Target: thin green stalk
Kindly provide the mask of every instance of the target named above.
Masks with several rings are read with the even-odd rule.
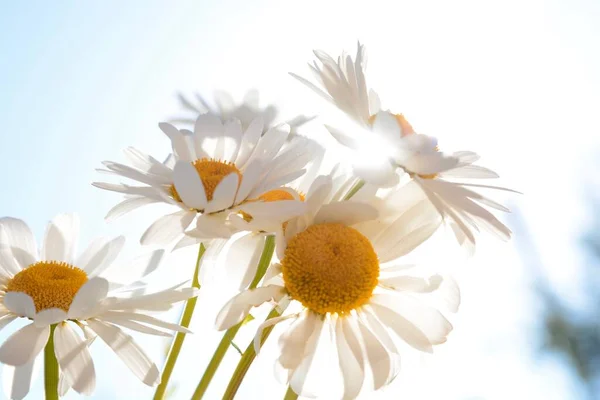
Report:
[[[163,399],[171,376],[185,339],[186,333],[178,332],[175,337],[164,368],[161,378],[161,382],[157,388],[154,396],[154,400],[161,400]],[[185,307],[179,325],[188,328],[195,309],[197,298],[195,297],[188,300]],[[203,243],[201,243],[199,249],[194,273],[191,286],[199,289],[201,285],[198,279],[202,257],[206,249]]]
[[[298,398],[298,394],[295,393],[291,387],[290,385],[287,390],[285,395],[284,400],[295,400]]]
[[[343,200],[348,200],[352,197],[365,185],[365,181],[361,179],[360,178],[357,182],[344,197]]]
[[[237,392],[244,378],[256,356],[255,348],[253,343],[250,343],[244,352],[230,380],[222,400],[232,400]],[[261,347],[262,346],[270,334],[274,327],[274,325],[268,327],[263,330],[260,342]],[[267,320],[272,318],[279,317],[281,314],[275,307],[266,318]]]
[[[44,351],[44,373],[45,377],[44,381],[45,391],[45,400],[59,400],[58,392],[59,374],[59,368],[54,349],[54,341],[53,337],[56,326],[56,324],[51,325],[51,328],[49,338]]]
[[[192,397],[192,400],[200,400],[204,395],[209,385],[215,374],[240,327],[245,323],[243,321],[227,330],[223,336],[208,365]],[[254,278],[248,289],[255,289],[265,274],[267,269],[270,264],[275,248],[275,240],[273,235],[269,235],[265,240],[264,247],[257,267],[257,271]]]
[[[270,235],[266,237],[264,246],[263,251],[261,255],[255,276],[249,287],[250,290],[256,288],[264,276],[270,264],[275,248],[275,239],[274,235]]]

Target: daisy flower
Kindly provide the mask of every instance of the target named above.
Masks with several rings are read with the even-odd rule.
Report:
[[[448,154],[440,152],[435,138],[417,133],[403,115],[382,111],[379,98],[375,92],[367,89],[365,74],[365,49],[359,42],[355,60],[344,54],[336,60],[322,51],[314,51],[322,66],[316,63],[310,67],[321,87],[305,79],[291,74],[334,105],[349,117],[347,121],[341,120],[334,126],[325,126],[339,143],[355,152],[353,165],[354,173],[365,181],[381,187],[393,187],[398,185],[400,178],[406,174],[416,183],[442,216],[449,220],[459,243],[475,244],[474,231],[484,228],[504,240],[510,239],[511,231],[494,216],[486,207],[505,212],[509,211],[506,207],[474,191],[478,187],[501,190],[509,189],[494,186],[455,182],[454,179],[487,179],[499,177],[496,173],[482,166],[473,165],[480,157],[472,151],[461,151]]]
[[[243,128],[248,127],[252,120],[259,116],[263,119],[266,131],[277,124],[279,111],[276,106],[270,104],[262,108],[259,101],[259,94],[257,90],[253,89],[248,91],[245,95],[241,103],[236,102],[228,92],[222,91],[218,91],[214,92],[214,101],[216,108],[211,106],[199,93],[195,93],[195,99],[187,98],[181,94],[178,95],[181,106],[190,114],[171,120],[172,123],[182,123],[188,125],[193,125],[198,115],[208,113],[219,117],[224,120],[237,119],[241,122]],[[284,122],[291,127],[291,132],[294,133],[298,127],[313,119],[303,115],[299,115],[292,119]]]
[[[106,172],[128,178],[143,184],[143,186],[132,186],[127,184],[93,183],[97,187],[126,194],[127,198],[109,213],[109,217],[147,203],[158,202],[169,204],[177,208],[177,212],[161,217],[146,230],[141,239],[142,244],[164,244],[183,236],[177,246],[215,238],[228,238],[236,231],[227,220],[230,214],[244,211],[246,207],[255,218],[288,219],[302,212],[302,202],[289,200],[272,203],[257,200],[262,195],[302,176],[306,172],[303,168],[311,159],[314,148],[312,142],[300,137],[288,143],[289,127],[285,125],[269,129],[262,137],[264,123],[260,117],[254,119],[244,131],[238,119],[223,123],[216,115],[202,114],[196,121],[194,132],[178,129],[167,123],[158,124],[171,141],[174,155],[165,164],[136,152],[137,162],[132,167],[112,162],[105,162]]]
[[[124,237],[94,240],[79,256],[75,256],[79,226],[79,220],[75,215],[58,215],[48,224],[42,246],[38,249],[35,238],[25,222],[9,217],[0,219],[0,325],[2,329],[17,319],[27,319],[29,323],[8,337],[0,346],[0,361],[9,367],[5,374],[13,378],[8,397],[21,400],[28,393],[32,379],[34,362],[49,340],[53,340],[60,371],[59,391],[62,396],[72,387],[76,392],[89,395],[95,390],[95,368],[88,347],[96,336],[106,343],[142,382],[150,386],[158,385],[160,378],[158,369],[143,350],[123,328],[154,335],[170,336],[169,331],[190,332],[178,325],[163,321],[148,314],[170,309],[174,303],[196,296],[196,290],[176,287],[150,294],[134,295],[132,289],[145,288],[140,280],[129,287],[110,282],[102,276],[111,272],[117,277],[121,271],[113,265],[124,244]],[[136,262],[143,271],[154,271],[164,251],[155,251],[148,257],[140,258]]]
[[[229,301],[219,313],[216,323],[218,329],[226,329],[242,321],[253,307],[269,302],[277,306],[290,303],[289,311],[295,306],[300,310],[268,320],[260,326],[255,337],[255,347],[259,345],[262,332],[266,327],[285,321],[292,322],[279,339],[280,349],[278,366],[285,371],[291,388],[300,395],[317,395],[306,385],[310,370],[318,375],[330,371],[327,367],[312,361],[325,343],[338,351],[334,361],[343,381],[343,398],[353,399],[360,393],[369,369],[373,377],[374,390],[384,386],[397,375],[399,367],[399,350],[390,332],[418,351],[431,352],[434,346],[445,342],[452,326],[441,312],[427,303],[443,287],[448,308],[455,312],[459,302],[458,290],[451,280],[446,282],[440,275],[412,276],[413,268],[394,261],[411,251],[431,235],[440,224],[440,215],[420,212],[430,203],[420,201],[384,228],[362,230],[362,223],[378,218],[376,209],[368,204],[352,201],[323,203],[331,191],[331,179],[322,177],[316,181],[307,196],[307,213],[290,221],[278,234],[277,249],[281,263],[272,265],[262,286],[239,294]]]
[[[273,235],[287,222],[280,218],[255,218],[256,214],[254,210],[246,208],[246,212],[240,212],[230,216],[230,220],[239,232],[233,235],[223,246],[216,262],[217,265],[227,271],[228,282],[232,283],[242,290],[246,289],[255,278],[260,258],[266,243],[267,237]],[[274,189],[259,196],[257,201],[268,202],[287,201],[292,200],[304,202],[306,193],[319,173],[325,153],[324,148],[315,145],[312,159],[306,168],[307,172],[303,176],[281,188]],[[254,211],[255,216],[251,215]]]

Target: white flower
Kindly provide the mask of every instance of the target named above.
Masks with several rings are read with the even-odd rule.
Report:
[[[355,60],[349,55],[342,53],[337,62],[328,54],[319,50],[314,51],[315,56],[322,64],[322,68],[315,62],[309,66],[321,88],[296,74],[289,73],[294,77],[309,87],[326,100],[333,104],[356,122],[362,125],[368,124],[370,117],[380,111],[379,96],[372,90],[368,90],[365,77],[366,58],[364,45],[358,44]]]
[[[174,159],[162,164],[138,152],[142,161],[132,167],[112,162],[104,162],[108,172],[140,182],[146,186],[132,186],[124,184],[94,183],[97,187],[123,193],[128,196],[109,216],[140,205],[158,201],[170,204],[178,208],[177,212],[161,217],[146,230],[141,239],[142,244],[165,244],[187,233],[177,246],[215,238],[228,238],[236,231],[227,220],[231,213],[237,213],[249,207],[256,218],[288,219],[302,211],[302,202],[292,200],[269,204],[258,200],[260,196],[302,176],[305,171],[303,167],[311,160],[315,143],[300,137],[288,143],[289,127],[283,126],[270,129],[262,136],[264,122],[259,118],[254,119],[244,131],[238,119],[224,123],[216,116],[205,114],[198,117],[193,132],[184,129],[180,130],[167,123],[158,124],[172,142]],[[195,221],[193,229],[186,230]]]
[[[354,173],[366,182],[382,187],[395,187],[405,173],[416,182],[441,215],[449,220],[458,241],[471,247],[476,241],[472,230],[478,231],[481,226],[502,239],[509,239],[512,232],[482,205],[506,212],[510,211],[506,207],[470,189],[474,187],[503,190],[509,190],[501,187],[452,182],[445,179],[469,179],[498,178],[497,174],[489,169],[472,164],[479,159],[478,154],[468,151],[463,151],[447,154],[440,152],[435,138],[417,133],[403,115],[382,111],[379,99],[374,91],[367,91],[364,69],[364,47],[359,44],[355,61],[343,54],[337,61],[323,52],[314,52],[323,65],[310,66],[324,90],[297,75],[293,75],[336,106],[348,116],[351,121],[340,120],[333,126],[325,125],[339,143],[355,151],[353,166]]]
[[[508,213],[508,208],[473,190],[477,188],[512,191],[506,188],[472,183],[463,181],[473,179],[493,179],[499,177],[494,171],[474,164],[480,157],[472,151],[462,151],[446,154],[438,150],[436,139],[422,134],[411,134],[403,137],[400,125],[396,123],[396,116],[386,112],[379,112],[376,117],[373,128],[374,132],[386,137],[387,147],[391,156],[390,161],[391,165],[408,174],[412,181],[397,190],[406,192],[411,191],[411,185],[417,185],[443,218],[449,221],[459,243],[469,246],[475,245],[474,231],[484,228],[502,240],[509,240],[512,232],[485,207]]]
[[[391,336],[392,332],[410,346],[420,351],[431,352],[433,346],[445,342],[452,326],[439,310],[425,303],[429,300],[438,301],[444,298],[444,303],[450,311],[456,311],[460,300],[458,289],[452,280],[445,280],[439,275],[420,277],[413,274],[416,269],[394,261],[411,251],[429,237],[439,226],[441,219],[438,214],[425,212],[431,205],[427,202],[418,202],[391,223],[378,229],[362,224],[377,219],[377,209],[365,203],[350,201],[325,203],[331,192],[332,184],[330,178],[320,177],[307,194],[307,214],[291,220],[278,236],[277,249],[281,263],[272,265],[261,287],[243,292],[231,299],[219,313],[216,324],[218,329],[226,329],[242,321],[253,307],[270,301],[280,308],[292,300],[291,307],[300,306],[301,310],[268,320],[260,326],[255,337],[255,347],[259,345],[263,329],[286,320],[294,320],[279,340],[281,350],[277,365],[285,370],[292,389],[300,395],[320,395],[311,390],[308,378],[312,371],[316,376],[330,371],[335,366],[343,378],[343,398],[354,399],[361,390],[368,370],[372,370],[375,390],[382,387],[395,377],[399,368],[399,351]],[[324,351],[326,345],[338,350],[332,366],[312,362],[317,352]],[[321,335],[322,330],[331,334]]]
[[[43,244],[39,251],[33,233],[22,220],[11,218],[0,218],[0,328],[19,318],[26,318],[31,322],[8,337],[0,347],[0,362],[5,364],[5,376],[11,376],[13,381],[7,389],[9,398],[22,399],[28,392],[31,384],[35,361],[53,333],[54,349],[60,370],[59,392],[63,396],[71,387],[79,393],[91,395],[95,387],[95,369],[88,347],[97,335],[112,349],[140,380],[152,387],[160,382],[159,370],[135,341],[121,327],[152,335],[171,336],[169,331],[190,332],[183,327],[158,319],[148,314],[170,309],[174,303],[196,296],[196,289],[176,287],[152,294],[136,295],[127,292],[129,287],[110,282],[101,276],[111,274],[118,278],[122,271],[113,264],[125,243],[122,236],[111,240],[102,238],[94,240],[79,256],[75,257],[79,224],[78,217],[64,214],[58,216],[48,224]],[[155,251],[148,257],[138,259],[137,263],[141,271],[153,271],[160,261],[163,251]],[[137,281],[134,286],[139,289],[141,282]]]
[[[198,115],[208,113],[219,117],[223,120],[236,119],[240,120],[243,128],[246,129],[255,118],[260,117],[263,119],[265,126],[265,131],[277,125],[279,111],[276,106],[270,104],[265,107],[261,107],[259,101],[259,94],[257,90],[249,90],[245,95],[241,103],[235,102],[229,93],[222,91],[218,91],[214,92],[214,101],[216,105],[216,109],[210,106],[206,100],[198,93],[195,94],[195,100],[187,98],[180,93],[178,97],[182,106],[191,116],[183,116],[172,120],[173,123],[182,123],[188,125],[194,124]],[[292,119],[284,122],[290,126],[292,134],[300,126],[313,118],[300,115]]]

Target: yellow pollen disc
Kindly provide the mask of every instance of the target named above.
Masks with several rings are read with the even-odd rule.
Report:
[[[403,137],[415,133],[414,129],[403,115],[404,114],[393,114],[401,130],[401,136]],[[368,121],[372,126],[375,120],[376,116],[376,115],[373,115],[369,117]]]
[[[18,273],[8,282],[6,292],[23,292],[30,296],[33,300],[36,308],[36,312],[51,308],[59,308],[67,312],[76,294],[83,284],[87,282],[88,278],[84,271],[67,263],[55,261],[40,261],[29,266]]]
[[[264,202],[272,202],[286,200],[295,200],[294,196],[288,191],[281,189],[276,189],[266,192],[261,195],[255,200],[249,200],[252,201],[260,200]],[[249,214],[242,211],[241,210],[240,214],[248,223],[254,218]],[[297,192],[300,200],[303,201],[306,199],[303,193]],[[288,223],[284,223],[284,227]]]
[[[242,174],[235,165],[234,163],[215,160],[213,159],[204,158],[194,161],[192,164],[196,170],[203,184],[207,200],[210,201],[213,199],[214,192],[219,183],[227,176],[232,173],[238,174],[238,188],[242,180]],[[175,186],[171,185],[169,189],[172,198],[181,203],[182,200],[176,190]]]
[[[327,313],[345,314],[365,304],[370,298],[378,282],[379,264],[377,256],[369,240],[355,229],[338,223],[326,223],[311,226],[291,239],[288,244],[281,262],[285,286],[290,295],[312,311],[322,314]]]

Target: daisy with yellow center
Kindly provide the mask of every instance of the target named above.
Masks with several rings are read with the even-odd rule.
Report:
[[[123,193],[128,197],[110,212],[109,216],[121,214],[144,204],[159,202],[167,203],[178,208],[177,212],[161,217],[146,230],[141,239],[142,244],[166,244],[179,237],[178,247],[216,238],[228,238],[237,231],[228,221],[230,214],[238,213],[243,204],[296,179],[304,174],[304,166],[313,158],[314,143],[299,137],[287,143],[290,126],[284,125],[272,128],[264,132],[264,124],[261,117],[254,118],[244,129],[239,120],[230,120],[224,123],[216,115],[204,114],[197,118],[193,132],[184,129],[180,130],[167,123],[158,124],[172,142],[173,156],[163,163],[130,148],[127,152],[135,166],[131,167],[119,163],[105,162],[108,172],[140,182],[145,186],[132,186],[124,184],[94,183],[100,188]],[[290,200],[269,205],[269,209],[291,218],[301,212],[301,201]]]
[[[398,372],[399,352],[389,333],[393,333],[410,346],[420,351],[431,352],[433,346],[444,342],[452,326],[440,311],[422,302],[419,297],[446,298],[449,311],[456,311],[459,300],[458,290],[452,280],[445,281],[440,275],[423,276],[411,275],[418,269],[399,264],[396,260],[418,246],[437,229],[441,221],[438,214],[420,213],[425,204],[417,203],[394,220],[374,230],[368,222],[377,222],[378,210],[369,204],[356,201],[324,202],[333,189],[331,179],[323,177],[316,180],[306,198],[308,214],[290,220],[285,230],[280,229],[277,250],[280,262],[272,265],[262,286],[239,294],[228,302],[218,315],[216,328],[225,329],[242,321],[252,308],[268,301],[276,305],[291,303],[286,314],[268,320],[260,326],[255,337],[255,346],[259,346],[263,329],[284,321],[293,321],[279,339],[281,350],[277,365],[287,372],[288,383],[296,394],[318,396],[329,388],[319,387],[322,392],[314,392],[310,377],[328,374],[333,370],[338,370],[344,385],[339,390],[344,398],[353,399],[361,392],[368,370],[372,375],[375,390],[390,382]],[[329,346],[337,350],[337,358],[327,358],[332,365],[312,361]]]
[[[511,231],[490,212],[486,207],[505,212],[509,211],[506,207],[472,190],[478,188],[497,190],[509,190],[502,187],[476,184],[454,180],[498,178],[497,174],[489,169],[473,164],[479,157],[475,152],[463,151],[448,154],[440,152],[435,138],[417,133],[403,114],[395,114],[382,110],[379,98],[375,92],[367,87],[365,75],[365,48],[359,44],[355,60],[344,54],[336,60],[322,51],[314,51],[320,65],[316,62],[311,66],[320,87],[297,75],[291,74],[338,108],[346,116],[326,127],[338,142],[353,151],[353,168],[355,175],[364,181],[380,187],[397,187],[401,177],[406,176],[422,190],[422,196],[430,201],[442,217],[449,222],[459,243],[472,248],[475,242],[474,231],[484,228],[503,240],[510,239]]]
[[[255,279],[260,258],[265,247],[266,239],[285,227],[291,215],[296,216],[305,212],[305,193],[309,191],[311,185],[320,170],[324,151],[323,147],[311,145],[312,151],[312,158],[306,166],[306,173],[286,186],[264,192],[256,198],[250,198],[237,207],[237,213],[230,215],[229,222],[236,232],[222,246],[218,255],[214,257],[211,266],[225,272],[227,278],[224,283],[241,290],[247,289],[249,284]],[[298,202],[304,205],[300,210],[297,206]],[[203,274],[210,273],[205,267]]]
[[[196,290],[175,288],[156,293],[133,296],[124,296],[128,287],[123,285],[121,277],[128,275],[142,277],[156,269],[165,251],[156,251],[127,265],[125,270],[113,265],[124,244],[124,237],[94,240],[80,256],[75,256],[79,222],[75,215],[58,215],[48,226],[40,252],[30,228],[22,220],[11,218],[0,218],[0,329],[21,317],[31,322],[7,338],[0,346],[0,361],[5,365],[4,376],[13,378],[7,395],[12,399],[22,399],[29,391],[32,382],[33,364],[51,339],[60,370],[59,395],[63,395],[71,388],[80,393],[89,395],[95,390],[95,368],[88,348],[96,336],[100,337],[145,384],[154,387],[160,380],[158,368],[122,327],[153,335],[170,336],[170,331],[190,332],[178,325],[165,322],[147,314],[170,309],[176,303],[195,296]]]

